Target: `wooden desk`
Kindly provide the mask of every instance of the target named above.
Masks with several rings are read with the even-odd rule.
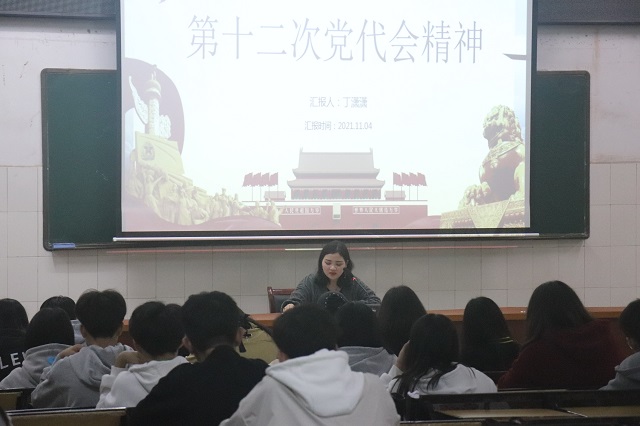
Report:
[[[640,405],[634,405],[632,406],[601,406],[579,407],[566,407],[565,410],[580,415],[588,417],[640,417]]]
[[[487,410],[481,409],[473,409],[465,410],[461,409],[443,410],[438,410],[439,413],[452,417],[464,419],[498,419],[521,418],[559,418],[574,417],[578,418],[582,415],[569,413],[557,410],[542,408],[524,408],[522,409],[491,409]]]

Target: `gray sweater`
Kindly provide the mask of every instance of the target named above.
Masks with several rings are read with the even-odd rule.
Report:
[[[29,388],[35,388],[39,383],[44,369],[52,364],[59,352],[69,347],[68,345],[56,343],[51,343],[31,348],[25,352],[24,360],[22,366],[11,371],[9,375],[0,382],[0,389]]]
[[[287,300],[282,303],[281,308],[291,303],[298,305],[308,303],[317,303],[320,297],[328,291],[326,287],[319,283],[315,280],[316,274],[310,274],[303,279]],[[340,293],[349,301],[360,301],[369,304],[380,304],[381,302],[373,290],[372,290],[358,278],[354,276],[351,280],[346,280],[340,288]]]

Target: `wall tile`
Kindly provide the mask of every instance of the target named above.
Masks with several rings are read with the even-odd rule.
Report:
[[[37,167],[37,211],[42,213],[43,209],[43,178],[42,167]]]
[[[611,166],[608,164],[596,164],[592,163],[590,166],[590,205],[609,205],[611,202]]]
[[[552,280],[558,279],[559,271],[559,249],[557,245],[553,247],[547,246],[537,246],[533,248],[533,277],[532,288],[534,288],[541,283]]]
[[[30,301],[37,302],[38,292],[38,261],[36,257],[20,257],[18,258],[9,258],[7,262],[8,278],[8,297],[24,302]]]
[[[314,273],[317,267],[317,263],[320,252],[320,248],[316,250],[298,250],[294,251],[295,265],[295,277],[294,282],[295,284],[290,287],[295,287],[300,281],[310,273]],[[360,262],[355,262],[355,258],[354,261],[359,272],[360,266]],[[349,252],[353,258],[354,253]]]
[[[36,256],[38,252],[37,244],[38,238],[37,234],[38,230],[38,212],[8,212],[8,257]]]
[[[69,257],[67,253],[55,253],[46,257],[37,257],[38,273],[38,293],[37,301],[40,303],[52,296],[67,295],[69,291]]]
[[[24,301],[26,302],[22,302],[23,307],[24,307],[28,317],[30,321],[37,312],[38,312],[40,304],[38,302],[34,302]]]
[[[8,186],[8,211],[13,212],[38,212],[38,173],[36,167],[10,167],[7,172]]]
[[[455,288],[456,292],[461,291],[470,291],[479,295],[482,283],[482,249],[474,248],[467,249],[457,249],[454,251],[455,257]]]
[[[611,164],[611,197],[610,201],[612,205],[620,204],[635,205],[637,201],[637,188],[636,163],[617,163],[615,164]]]
[[[266,293],[263,295],[244,295],[234,298],[244,312],[249,314],[256,313],[260,313],[269,312],[268,303]]]
[[[185,256],[185,299],[190,295],[205,291],[213,291],[213,269],[212,252],[204,252],[202,253],[190,253]]]
[[[482,252],[482,272],[481,279],[482,290],[489,289],[507,289],[507,278],[508,274],[507,257],[507,253],[505,249],[484,249]]]
[[[628,246],[635,245],[637,240],[637,205],[611,205],[611,216],[610,220],[611,238],[610,242],[612,246]]]
[[[8,297],[8,259],[5,257],[0,257],[0,298],[4,298]]]
[[[91,251],[92,254],[74,251],[70,253],[68,261],[69,265],[69,291],[68,296],[75,300],[87,289],[98,289],[98,257],[96,251]]]
[[[454,249],[433,249],[429,251],[428,266],[428,287],[430,292],[439,291],[454,290],[456,277],[455,270],[456,264],[454,255],[455,251]]]
[[[373,289],[377,294],[386,292],[390,288],[402,284],[401,280],[402,280],[404,268],[404,254],[403,250],[376,250],[375,278],[376,280],[375,284],[372,288],[373,283],[364,282]],[[353,272],[359,272],[359,268],[356,263],[357,270]]]
[[[125,316],[125,318],[130,318],[134,310],[139,306],[145,303],[151,299],[143,298],[142,299],[136,298],[127,298],[126,301],[127,308],[127,312]]]
[[[507,250],[507,287],[509,290],[514,289],[528,289],[532,288],[533,282],[533,248],[516,248]]]
[[[428,289],[428,266],[429,250],[418,249],[416,250],[403,250],[402,255],[402,270],[401,277],[396,277],[396,280],[388,282],[388,286],[381,282],[378,283],[378,291],[382,289],[388,290],[388,288],[402,284],[404,284],[412,288]],[[378,296],[382,297],[379,291]]]
[[[609,246],[611,243],[611,206],[607,205],[606,206],[592,205],[590,208],[590,236],[585,242],[585,246]]]
[[[456,290],[454,295],[455,299],[454,302],[454,309],[464,309],[467,303],[472,299],[481,295],[479,287],[477,290]]]
[[[611,287],[631,287],[636,285],[637,281],[637,251],[635,246],[628,247],[611,247]]]
[[[507,295],[507,306],[522,307],[527,307],[530,299],[533,289],[509,289]]]
[[[263,295],[266,299],[266,288],[269,284],[268,272],[269,268],[269,254],[266,252],[241,252],[240,286],[242,295]]]
[[[269,251],[265,253],[265,258],[267,262],[267,267],[265,270],[267,273],[264,291],[266,295],[266,284],[270,285],[275,288],[284,288],[293,287],[297,284],[295,270],[295,256],[293,253],[285,251]]]
[[[4,212],[8,211],[8,171],[7,167],[0,167],[0,212]]]
[[[156,288],[157,284],[156,267],[156,253],[146,254],[133,253],[128,253],[126,267],[127,275],[127,298],[136,299],[154,299],[156,296]]]
[[[508,306],[508,290],[492,289],[482,289],[481,296],[487,297],[491,299],[500,306]]]
[[[584,286],[585,272],[585,247],[584,247],[577,244],[570,243],[558,246],[558,279],[572,286]]]
[[[40,210],[37,214],[37,241],[36,245],[37,251],[36,255],[39,257],[43,257],[50,256],[52,252],[48,251],[44,248],[43,241],[44,234],[43,227],[43,214]]]
[[[637,287],[612,288],[611,289],[611,298],[610,302],[611,306],[617,306],[624,307],[637,298]]]
[[[611,247],[587,247],[585,250],[585,279],[584,284],[585,288],[590,287],[610,287],[611,279]]]
[[[108,289],[113,289],[119,291],[126,299],[127,295],[127,255],[121,254],[117,255],[99,252],[97,265],[98,269],[98,290],[102,291]]]
[[[158,299],[164,300],[167,298],[185,298],[185,253],[181,252],[175,253],[161,253],[157,253],[156,272],[156,295]]]
[[[4,258],[8,257],[8,213],[6,212],[0,211],[0,258]]]
[[[353,273],[367,285],[375,291],[378,283],[377,278],[377,260],[389,251],[383,250],[379,255],[377,250],[354,250],[350,249],[350,256],[354,263],[354,268]],[[319,254],[317,252],[313,265],[317,265],[317,261]],[[315,268],[311,272],[315,272]],[[380,284],[384,286],[384,282]]]
[[[595,287],[591,288],[585,288],[585,293],[583,301],[584,305],[590,307],[606,307],[611,306],[611,288],[605,287]]]
[[[427,311],[434,310],[440,310],[453,309],[455,305],[455,291],[451,290],[449,291],[429,291],[426,295],[423,293],[418,295],[422,301],[426,299],[427,303],[425,305]]]
[[[221,291],[231,295],[241,295],[241,284],[242,253],[238,252],[231,252],[213,251],[213,286],[214,290]],[[265,275],[265,293],[268,280]]]

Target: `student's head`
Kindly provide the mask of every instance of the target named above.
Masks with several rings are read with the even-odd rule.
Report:
[[[333,279],[350,278],[354,265],[350,257],[349,252],[345,244],[337,239],[326,244],[321,251],[318,260],[316,276],[323,283]]]
[[[131,315],[129,322],[129,332],[131,337],[134,341],[137,348],[142,350],[151,356],[152,358],[171,353],[176,353],[181,344],[184,334],[180,316],[180,306],[175,304],[167,304],[157,301],[148,301],[136,308]]]
[[[82,326],[81,328],[93,338],[110,338],[117,337],[122,328],[124,318],[126,314],[126,303],[122,295],[118,292],[112,289],[101,291],[92,289],[83,293],[78,299],[76,305],[76,315]]]
[[[71,320],[76,319],[75,306],[75,301],[69,297],[60,295],[51,297],[46,300],[41,304],[40,309],[47,308],[52,308],[57,307],[63,309],[67,314]]]
[[[28,349],[47,344],[54,343],[69,345],[74,345],[74,331],[68,315],[63,309],[57,307],[47,308],[46,307],[39,310],[32,318],[27,328],[25,338],[25,347]]]
[[[14,299],[4,298],[0,300],[0,329],[13,329],[26,330],[29,322],[26,310],[20,302]]]
[[[335,350],[337,346],[337,341],[339,330],[335,317],[325,309],[315,304],[305,304],[289,310],[284,313],[275,320],[273,328],[273,339],[279,350],[287,358],[295,358],[310,355],[322,349]]]
[[[510,336],[510,333],[504,316],[501,310],[493,300],[487,297],[482,296],[471,299],[467,304],[464,310],[463,319],[463,345],[475,346],[494,341]]]
[[[592,321],[593,319],[584,306],[575,291],[565,283],[557,280],[543,283],[536,288],[532,294],[527,309],[526,317],[528,330],[527,342],[531,342],[537,340],[548,330],[560,329],[566,329],[578,327]]]
[[[370,307],[362,303],[348,302],[338,309],[336,313],[336,318],[340,331],[338,342],[338,347],[349,346],[371,347],[374,348],[381,347],[382,343],[376,315]]]
[[[398,392],[402,394],[412,390],[421,377],[433,370],[437,372],[430,380],[428,386],[436,387],[440,377],[453,369],[454,364],[458,359],[458,338],[454,323],[447,317],[440,314],[427,314],[416,320],[411,329],[410,339],[406,349],[406,370],[400,377]]]
[[[181,308],[181,317],[185,334],[193,351],[203,353],[212,348],[219,345],[226,345],[237,346],[242,336],[242,329],[240,329],[240,322],[242,318],[242,313],[233,299],[223,292],[213,291],[191,295]]]
[[[409,334],[412,326],[415,321],[427,313],[426,309],[414,291],[408,286],[400,285],[390,289],[385,293],[378,311],[378,318],[384,346],[388,351],[398,355],[403,346],[409,339]]]
[[[619,324],[621,329],[625,335],[630,348],[635,352],[640,351],[640,299],[636,299],[628,304],[626,308],[621,313],[619,319]]]

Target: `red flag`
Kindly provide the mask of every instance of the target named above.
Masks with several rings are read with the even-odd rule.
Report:
[[[419,179],[416,173],[410,173],[410,184],[418,186],[419,184]]]
[[[402,182],[401,177],[399,173],[394,172],[393,175],[393,185],[396,185],[401,186],[402,184]]]
[[[243,187],[250,186],[252,186],[253,182],[252,183],[253,177],[252,173],[249,173],[244,176]]]
[[[278,172],[271,174],[269,180],[269,186],[277,186],[278,184]]]
[[[263,173],[260,180],[260,185],[263,186],[268,186],[270,181],[269,177],[269,173]]]
[[[404,173],[402,173],[402,185],[411,185],[410,178],[408,174]]]
[[[422,173],[418,173],[418,181],[419,179],[418,185],[425,186],[425,187],[427,186],[426,179],[425,175]]]

